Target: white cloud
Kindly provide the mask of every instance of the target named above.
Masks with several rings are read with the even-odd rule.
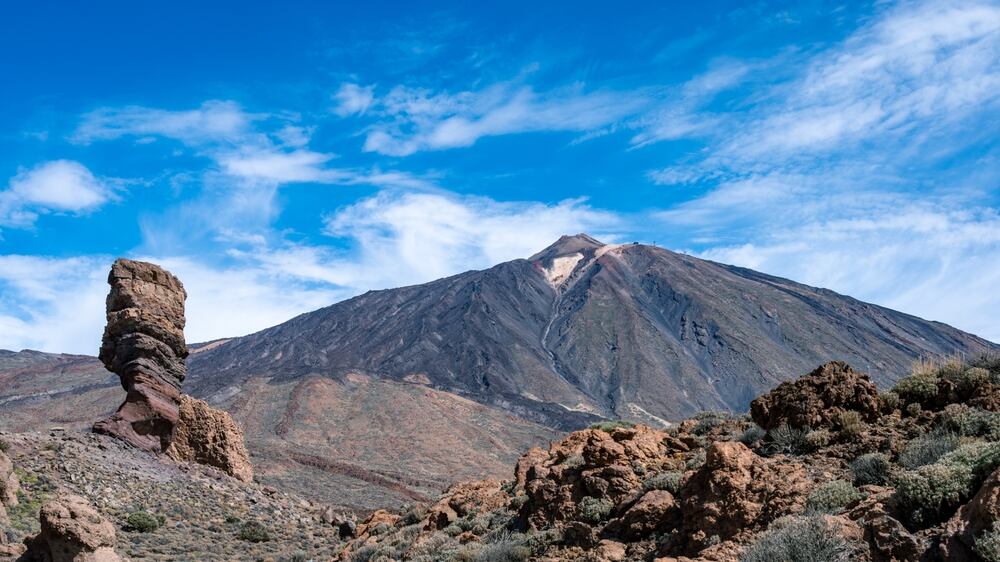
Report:
[[[352,115],[364,114],[374,101],[374,86],[361,86],[357,84],[349,83],[343,83],[333,98],[337,103],[334,112],[342,117]]]
[[[480,90],[455,93],[441,92],[398,86],[372,103],[373,111],[380,119],[367,133],[364,150],[388,155],[404,156],[425,150],[437,150],[470,146],[483,137],[544,131],[590,132],[617,122],[634,113],[648,102],[646,96],[640,93],[599,91],[587,92],[581,84],[540,93],[530,87],[514,82],[502,82]]]
[[[162,136],[193,145],[224,141],[235,142],[252,135],[253,123],[267,116],[246,113],[239,104],[232,101],[209,100],[196,109],[175,111],[137,106],[129,106],[118,108],[101,108],[86,114],[72,137],[75,142],[88,143],[100,140],[109,140],[129,136],[143,137],[152,136]]]
[[[107,181],[95,177],[91,171],[78,162],[66,160],[57,160],[42,163],[31,169],[22,169],[9,181],[7,189],[0,192],[0,224],[23,227],[32,225],[39,213],[52,212],[82,213],[96,209],[113,198],[113,191]]]

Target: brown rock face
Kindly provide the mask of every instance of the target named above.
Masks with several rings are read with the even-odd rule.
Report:
[[[766,459],[757,455],[740,442],[714,442],[707,450],[705,464],[685,482],[682,492],[683,535],[688,537],[689,543],[687,550],[694,554],[710,545],[713,540],[725,541],[765,529],[769,523],[783,516],[802,511],[810,484],[803,466],[789,458]]]
[[[831,426],[840,414],[846,411],[857,411],[867,422],[879,418],[879,402],[876,385],[863,373],[856,372],[844,362],[833,361],[819,367],[805,376],[793,381],[784,382],[772,391],[752,401],[751,406],[751,416],[756,423],[767,430],[785,423],[794,427],[820,427]]]
[[[186,375],[185,359],[188,353],[184,338],[184,304],[186,293],[180,281],[170,273],[153,264],[123,259],[114,261],[108,280],[111,289],[107,299],[107,323],[99,355],[107,369],[119,375],[123,387],[127,392],[126,400],[111,418],[96,423],[93,431],[118,437],[144,450],[162,452],[167,448],[178,414],[181,393],[180,386]]]
[[[13,469],[13,465],[9,457],[2,451],[0,451],[0,522],[8,522],[8,516],[6,510],[6,506],[15,506],[18,504],[17,493],[19,489],[19,481],[17,476]]]
[[[113,550],[116,543],[116,533],[114,525],[107,521],[82,498],[74,495],[67,495],[43,505],[40,514],[41,531],[37,536],[26,540],[27,550],[23,560],[34,562],[120,562],[121,558]]]
[[[952,517],[945,526],[945,531],[951,535],[942,544],[942,555],[945,560],[966,561],[974,561],[980,559],[972,552],[975,545],[975,538],[984,532],[990,530],[993,524],[1000,521],[1000,469],[997,469],[984,483],[977,494]]]
[[[193,462],[215,467],[245,483],[253,480],[253,470],[240,428],[228,413],[212,408],[206,402],[182,394],[179,410],[179,417],[169,446],[166,451],[167,455],[176,460],[186,462]]]

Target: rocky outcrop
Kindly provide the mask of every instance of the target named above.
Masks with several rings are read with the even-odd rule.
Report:
[[[772,391],[752,401],[750,410],[753,420],[764,429],[772,429],[782,424],[787,424],[793,427],[830,427],[836,424],[839,416],[848,411],[858,412],[865,421],[876,420],[879,415],[879,400],[876,386],[866,374],[855,371],[845,362],[833,361],[823,365],[797,380],[782,383]]]
[[[183,394],[181,398],[178,422],[174,429],[172,439],[166,451],[167,455],[176,460],[184,462],[193,462],[214,467],[244,482],[250,482],[253,478],[253,471],[241,429],[227,412],[212,408],[204,401]]]
[[[114,263],[108,278],[111,289],[107,299],[107,322],[99,355],[106,368],[118,375],[127,394],[125,401],[113,416],[94,425],[94,431],[118,437],[144,450],[162,452],[168,447],[178,416],[182,382],[186,375],[185,359],[188,354],[183,332],[185,323],[184,308],[186,293],[181,283],[176,277],[154,264],[118,258]]]
[[[26,540],[27,551],[22,559],[26,562],[120,562],[121,558],[113,551],[116,544],[116,531],[114,525],[107,521],[82,498],[74,495],[65,495],[44,505],[40,512],[41,529],[38,535]]]
[[[108,281],[112,288],[107,298],[107,323],[99,356],[107,369],[118,374],[127,393],[126,399],[113,416],[94,425],[94,432],[112,435],[144,450],[166,454],[175,460],[212,466],[244,482],[252,481],[253,473],[242,431],[228,413],[212,408],[206,403],[181,393],[181,386],[186,374],[185,358],[188,354],[183,331],[185,323],[184,304],[186,293],[178,278],[154,264],[118,258],[113,264]]]
[[[18,502],[19,481],[10,459],[4,451],[0,450],[0,523],[8,522],[7,506],[16,506]]]
[[[781,517],[803,511],[807,493],[811,485],[804,466],[790,458],[769,459],[760,457],[740,442],[715,442],[708,447],[704,465],[685,482],[681,493],[682,535],[687,541],[686,550],[693,555],[715,542],[743,538],[766,528],[769,523]]]

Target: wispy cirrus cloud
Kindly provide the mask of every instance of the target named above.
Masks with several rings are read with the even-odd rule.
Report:
[[[584,133],[610,125],[634,114],[650,102],[648,93],[589,89],[580,84],[540,92],[519,80],[497,83],[482,89],[451,92],[396,86],[380,97],[375,97],[367,107],[376,120],[367,130],[363,150],[393,156],[406,156],[420,151],[445,149],[471,146],[484,137],[533,132],[559,131]],[[360,87],[348,83],[340,88],[353,90]]]

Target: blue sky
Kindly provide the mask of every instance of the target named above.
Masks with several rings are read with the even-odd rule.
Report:
[[[116,255],[156,261],[176,272],[189,288],[187,337],[192,341],[245,334],[367,290],[416,283],[530,254],[564,234],[585,231],[610,242],[639,240],[829,288],[1000,340],[1000,5],[996,1],[835,3],[817,2],[609,3],[367,3],[363,6],[314,2],[244,3],[21,3],[4,7],[0,24],[0,348],[95,353],[102,329],[106,270]]]

